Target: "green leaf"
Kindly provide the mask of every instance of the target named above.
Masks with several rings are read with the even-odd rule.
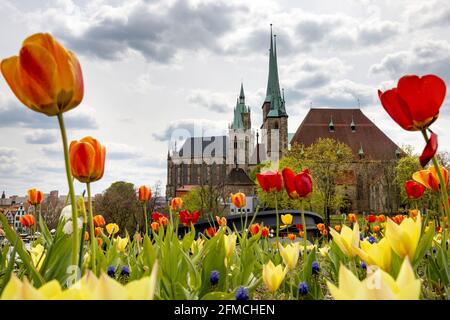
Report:
[[[206,294],[200,299],[203,300],[234,300],[235,298],[235,294],[234,292],[230,293],[224,292],[211,292]]]
[[[431,247],[435,233],[435,229],[434,224],[433,222],[429,227],[427,233],[423,234],[419,242],[418,246],[416,250],[415,256],[412,263],[414,269],[415,268],[416,268],[421,261],[422,261],[425,254]]]
[[[11,253],[9,262],[4,276],[3,277],[3,283],[0,287],[0,297],[4,289],[8,283],[11,277],[12,271],[13,273],[15,261],[16,251],[15,247],[14,247]]]
[[[5,215],[0,215],[0,221],[4,228],[5,236],[10,243],[15,243],[14,247],[26,268],[31,279],[35,287],[39,287],[44,284],[44,280],[42,277],[33,265],[30,254],[26,250],[23,242],[16,233],[9,225]]]

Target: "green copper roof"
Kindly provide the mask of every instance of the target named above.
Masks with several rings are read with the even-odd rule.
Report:
[[[237,99],[236,106],[234,109],[234,115],[233,122],[231,126],[231,129],[244,129],[244,125],[242,115],[244,113],[250,112],[248,107],[245,104],[245,96],[243,86],[241,82],[241,86],[239,98]]]
[[[270,117],[274,117],[287,116],[285,108],[285,104],[284,97],[281,96],[279,81],[277,61],[276,39],[276,35],[272,35],[272,25],[271,27],[271,35],[269,55],[269,71],[267,87],[266,93],[266,97],[265,101],[270,103],[270,110],[267,116]]]

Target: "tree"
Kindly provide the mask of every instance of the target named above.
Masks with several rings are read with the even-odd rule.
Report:
[[[183,196],[183,207],[190,211],[200,211],[201,216],[204,217],[208,214],[222,215],[224,210],[223,201],[223,196],[221,190],[213,186],[201,186],[191,190],[188,194]]]
[[[339,208],[342,203],[342,196],[336,194],[336,187],[338,178],[342,177],[349,170],[354,159],[353,152],[349,146],[334,139],[326,138],[320,138],[315,142],[304,150],[304,154],[299,156],[304,158],[305,165],[310,168],[316,187],[323,203],[323,211],[327,224],[329,224],[331,211]],[[346,181],[340,181],[339,184],[346,184]]]
[[[97,195],[94,199],[93,208],[94,214],[102,214],[107,222],[113,222],[118,224],[123,235],[126,229],[129,234],[134,234],[137,230],[137,226],[139,226],[140,231],[144,230],[144,219],[142,205],[137,201],[135,186],[131,183],[120,181],[119,182],[115,182],[101,195]]]
[[[316,212],[322,212],[329,223],[329,216],[332,210],[336,210],[346,205],[344,196],[336,193],[336,185],[337,179],[343,175],[350,167],[353,160],[352,150],[345,144],[332,139],[324,139],[320,138],[313,144],[307,148],[300,144],[295,144],[279,162],[279,169],[281,170],[287,166],[297,173],[306,168],[310,169],[314,184],[313,192],[305,204],[305,209]],[[291,200],[285,192],[278,195],[278,205],[279,209],[295,209],[299,210],[301,206],[300,201],[296,200]],[[267,195],[258,185],[257,190],[258,197],[265,207],[275,208],[275,199],[273,195]],[[269,169],[273,164],[265,162],[264,166],[257,167],[251,176],[255,176],[257,172]]]

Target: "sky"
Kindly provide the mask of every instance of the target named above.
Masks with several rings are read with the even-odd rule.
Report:
[[[359,104],[363,112],[398,145],[412,145],[418,153],[425,145],[420,133],[403,131],[387,114],[378,102],[377,89],[386,90],[396,85],[398,79],[405,74],[436,74],[450,84],[450,2],[443,0],[418,1],[412,0],[341,0],[244,1],[70,0],[1,0],[0,5],[0,59],[18,54],[22,40],[35,32],[49,32],[79,57],[85,82],[85,97],[77,108],[65,114],[69,140],[78,140],[88,135],[99,139],[107,148],[105,175],[101,180],[92,184],[93,193],[103,192],[112,182],[121,180],[138,185],[166,184],[166,161],[168,149],[174,149],[174,133],[178,129],[192,130],[195,124],[205,135],[225,134],[233,115],[233,108],[243,81],[247,104],[251,107],[253,127],[259,127],[262,119],[261,108],[264,99],[268,73],[269,23],[276,34],[280,84],[285,89],[286,109],[289,115],[288,132],[295,132],[310,107],[357,108]],[[61,195],[67,193],[61,140],[56,118],[34,112],[19,103],[4,80],[0,76],[0,192],[5,190],[7,195],[23,195],[32,186],[44,191],[59,190]],[[448,97],[441,110],[440,118],[431,127],[439,136],[439,150],[450,151],[450,131],[445,129],[450,119],[450,107]],[[77,192],[84,190],[84,185],[76,183]]]

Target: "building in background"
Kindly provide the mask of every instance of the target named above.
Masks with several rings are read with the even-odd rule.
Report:
[[[382,211],[394,212],[398,207],[398,190],[394,190],[393,175],[393,168],[404,152],[359,109],[337,109],[311,108],[297,130],[290,143],[291,145],[300,144],[307,147],[314,143],[320,138],[331,138],[350,146],[354,156],[351,170],[341,177],[337,183],[339,191],[350,203],[350,210],[362,213],[374,210],[378,212]]]
[[[263,123],[259,131],[252,127],[250,108],[246,105],[244,87],[241,82],[240,90],[234,110],[233,117],[228,129],[228,135],[224,136],[200,137],[191,137],[185,140],[180,149],[169,151],[167,158],[167,174],[166,197],[170,198],[187,194],[194,188],[208,186],[222,191],[224,200],[231,193],[240,191],[250,195],[255,194],[255,184],[249,176],[251,171],[260,163],[270,159],[279,160],[288,148],[288,131],[287,122],[288,116],[286,112],[284,96],[280,89],[277,60],[276,38],[271,29],[270,36],[269,65],[266,94],[265,99],[262,104],[263,114]]]

